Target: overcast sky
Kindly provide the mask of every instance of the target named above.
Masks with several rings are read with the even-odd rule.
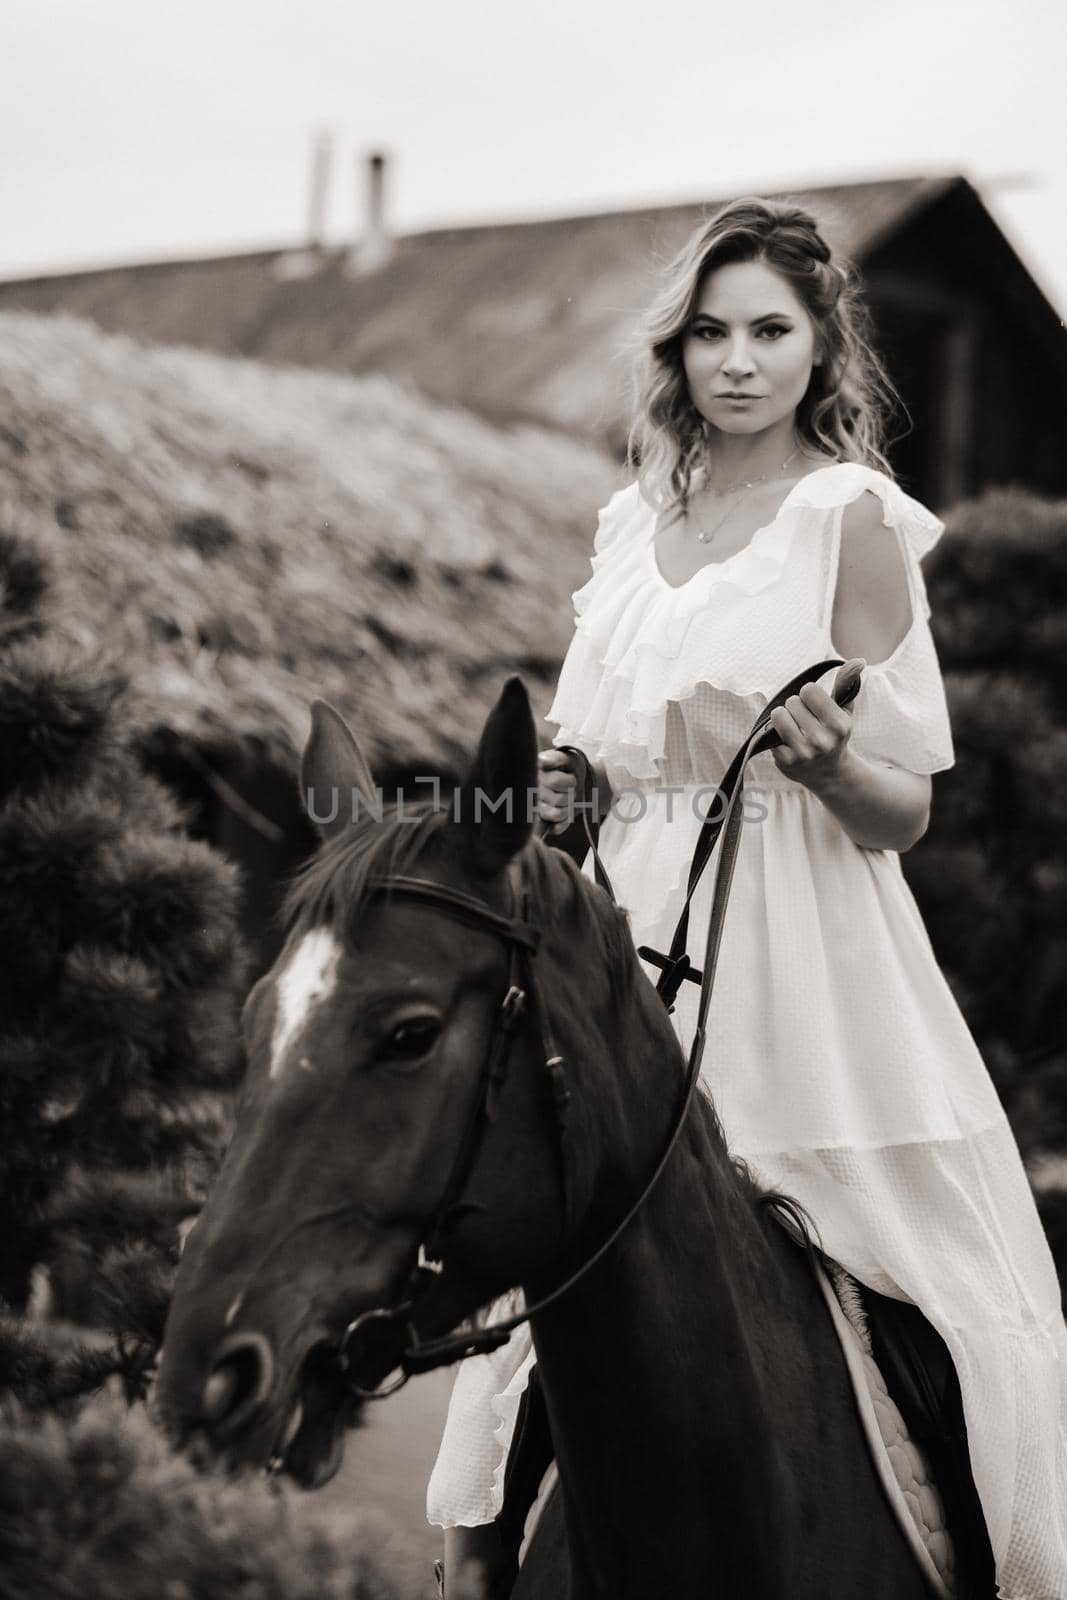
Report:
[[[332,128],[337,154],[330,197],[329,236],[341,239],[356,227],[355,151],[381,145],[391,154],[389,212],[399,230],[448,222],[549,215],[875,176],[960,173],[972,180],[1061,315],[1067,308],[1067,122],[1062,111],[1067,9],[1057,0],[880,0],[822,0],[815,6],[756,0],[699,5],[692,0],[459,0],[374,6],[347,0],[186,0],[156,7],[143,0],[2,0],[0,10],[0,275],[296,242],[306,228],[309,150],[315,128]]]

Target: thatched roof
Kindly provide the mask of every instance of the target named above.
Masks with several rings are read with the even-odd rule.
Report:
[[[618,467],[597,449],[533,427],[500,428],[425,400],[386,378],[349,379],[171,349],[149,349],[70,320],[0,314],[0,525],[41,538],[53,555],[59,618],[68,632],[120,654],[145,722],[203,746],[260,745],[287,763],[306,735],[308,702],[319,693],[334,702],[363,734],[375,759],[397,765],[454,767],[470,747],[506,674],[519,671],[542,714],[571,628],[570,592],[586,577],[596,509],[619,483]]]
[[[624,432],[627,380],[626,345],[637,316],[649,299],[657,267],[721,201],[698,203],[537,222],[437,230],[401,236],[384,265],[364,275],[354,270],[347,250],[324,251],[311,260],[285,250],[51,276],[0,285],[0,307],[71,313],[136,337],[354,373],[377,371],[416,382],[421,391],[498,418],[531,417],[606,439],[617,449]],[[811,187],[788,192],[817,216],[834,246],[860,262],[952,191],[969,187],[962,178],[915,177]]]

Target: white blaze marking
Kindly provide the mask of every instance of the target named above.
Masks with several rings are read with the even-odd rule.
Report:
[[[316,928],[304,937],[277,983],[277,1006],[269,1076],[274,1079],[281,1072],[289,1046],[306,1024],[315,1005],[328,998],[333,991],[341,949],[331,932],[324,928]]]

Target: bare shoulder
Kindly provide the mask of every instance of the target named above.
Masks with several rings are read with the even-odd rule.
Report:
[[[844,506],[839,564],[833,614],[833,637],[838,648],[849,654],[863,655],[870,663],[886,659],[903,639],[911,623],[912,613],[907,568],[895,531],[884,523],[882,499],[872,490],[866,490]]]
[[[904,558],[895,531],[885,522],[883,501],[873,489],[866,489],[844,506],[841,527],[841,575],[850,575],[857,581],[889,586],[907,593],[907,576]]]
[[[854,538],[869,533],[879,527],[884,527],[884,502],[874,487],[866,487],[858,495],[847,501],[843,508],[842,529],[844,536]]]

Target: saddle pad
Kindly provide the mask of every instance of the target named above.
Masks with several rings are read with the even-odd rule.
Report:
[[[872,1461],[896,1518],[914,1553],[932,1593],[940,1600],[953,1600],[956,1593],[955,1548],[947,1526],[941,1495],[932,1479],[927,1458],[913,1440],[873,1358],[862,1326],[849,1319],[842,1304],[859,1303],[859,1297],[847,1276],[839,1272],[835,1286],[817,1261],[814,1269],[842,1349]]]
[[[942,1498],[931,1478],[925,1454],[910,1438],[902,1417],[869,1350],[863,1331],[849,1320],[823,1267],[816,1263],[816,1275],[841,1345],[873,1464],[891,1507],[933,1594],[940,1600],[954,1600],[956,1589],[954,1544],[947,1528]],[[518,1561],[521,1566],[549,1498],[558,1485],[558,1471],[554,1460],[547,1468],[526,1519]],[[843,1273],[837,1277],[845,1304],[859,1307],[859,1297],[850,1281]]]
[[[518,1566],[522,1566],[529,1546],[548,1501],[558,1485],[558,1469],[554,1459],[544,1473],[536,1495],[527,1515],[524,1527],[523,1537],[518,1556]]]

